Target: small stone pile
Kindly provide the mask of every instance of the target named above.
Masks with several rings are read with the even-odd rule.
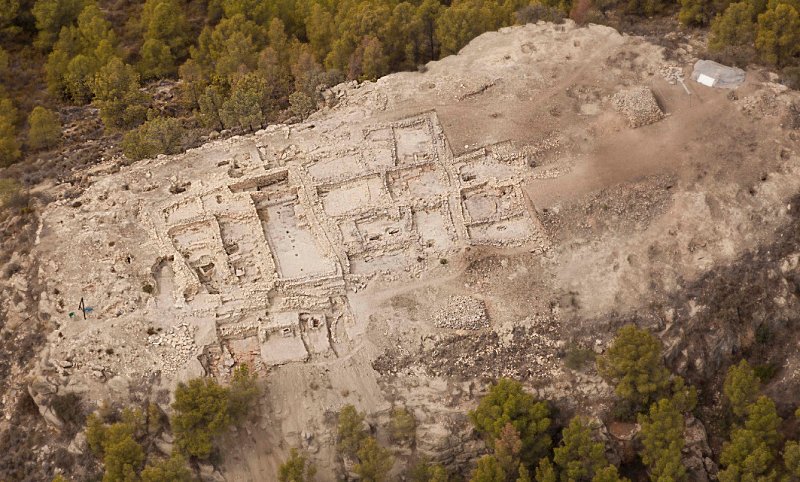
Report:
[[[467,296],[452,296],[445,305],[434,313],[433,318],[434,325],[440,328],[456,329],[461,330],[479,330],[488,327],[489,322],[483,301]]]
[[[628,123],[630,127],[635,128],[651,124],[660,120],[664,117],[663,113],[650,89],[646,87],[638,87],[617,92],[611,99],[615,109],[627,118]]]
[[[684,80],[683,68],[679,66],[673,65],[663,65],[659,70],[659,74],[669,83],[673,85]]]

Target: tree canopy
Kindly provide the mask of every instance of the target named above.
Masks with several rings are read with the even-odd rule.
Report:
[[[643,448],[641,453],[642,461],[647,466],[652,480],[669,480],[677,482],[686,480],[686,470],[682,462],[682,451],[685,443],[684,436],[684,416],[669,398],[663,398],[651,405],[648,415],[640,414],[637,420],[641,426],[641,437]]]
[[[174,411],[171,421],[172,430],[175,437],[175,442],[180,451],[190,456],[205,460],[212,454],[215,438],[232,425],[239,422],[246,413],[245,408],[250,406],[258,393],[255,389],[255,379],[245,365],[237,368],[233,384],[229,387],[224,387],[213,378],[198,378],[179,384],[175,391],[175,400],[172,406]]]
[[[545,402],[538,401],[531,395],[525,392],[519,382],[509,379],[503,378],[491,387],[487,395],[481,399],[477,408],[469,413],[469,417],[476,429],[485,436],[487,442],[491,447],[500,434],[506,424],[511,424],[517,431],[522,442],[521,456],[525,460],[537,460],[548,451],[552,443],[549,431],[551,424],[549,405]]]
[[[29,127],[28,136],[28,144],[35,149],[41,149],[53,147],[59,144],[62,136],[62,132],[61,123],[58,114],[41,106],[37,106],[30,114],[28,120]]]
[[[605,444],[593,439],[590,421],[582,417],[574,417],[563,431],[561,445],[554,449],[554,461],[560,472],[560,480],[564,482],[591,481],[600,470],[608,465],[605,455]]]
[[[618,331],[612,345],[603,356],[598,359],[598,368],[601,374],[614,384],[616,395],[639,408],[647,407],[651,403],[666,393],[670,385],[670,373],[664,364],[662,356],[662,346],[659,340],[649,332],[638,328],[633,325],[627,325]]]

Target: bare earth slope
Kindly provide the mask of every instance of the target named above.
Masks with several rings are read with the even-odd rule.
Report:
[[[699,373],[715,362],[688,348],[682,334],[703,306],[677,295],[709,272],[770,241],[798,208],[791,199],[800,189],[797,136],[788,108],[798,96],[768,82],[766,73],[748,72],[746,83],[734,91],[711,89],[689,80],[693,58],[667,63],[660,48],[601,26],[531,25],[480,35],[458,55],[429,64],[426,73],[398,73],[368,84],[338,86],[329,93],[328,106],[303,123],[212,143],[181,155],[140,162],[126,168],[107,163],[87,174],[92,184],[79,199],[51,204],[43,216],[36,249],[43,288],[38,307],[55,325],[31,390],[44,413],[52,393],[79,392],[91,401],[128,399],[131,393],[162,389],[159,401],[165,408],[176,381],[209,373],[224,379],[236,364],[249,363],[265,375],[266,393],[258,422],[229,435],[220,472],[229,480],[267,480],[293,445],[312,451],[322,480],[336,480],[332,414],[348,402],[367,412],[384,440],[383,423],[393,405],[404,404],[414,411],[419,422],[416,450],[449,463],[465,461],[482,450],[464,421],[489,376],[513,375],[566,409],[603,411],[611,391],[594,372],[569,370],[563,363],[564,350],[573,341],[601,352],[619,322],[635,318],[665,336],[675,367]],[[797,256],[790,248],[784,270],[797,273]],[[81,297],[91,309],[85,321],[77,308]],[[683,71],[688,92],[671,78]],[[626,112],[616,108],[627,95],[633,100]]]

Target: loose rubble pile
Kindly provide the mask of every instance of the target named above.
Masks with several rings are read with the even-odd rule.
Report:
[[[684,78],[683,68],[679,66],[675,65],[664,65],[659,69],[659,73],[663,79],[672,85],[674,85],[679,82],[683,82]]]
[[[489,321],[487,316],[484,302],[475,298],[464,296],[452,296],[448,301],[446,305],[434,313],[433,318],[434,325],[440,328],[445,328],[461,330],[478,330],[489,326]]]
[[[558,341],[558,323],[554,320],[540,320],[534,328],[514,327],[510,333],[501,334],[494,331],[477,334],[472,333],[438,337],[428,340],[419,352],[402,355],[395,351],[390,351],[378,358],[372,365],[378,373],[392,375],[413,367],[421,367],[431,376],[459,379],[508,377],[526,381],[544,380],[550,378],[552,372],[560,363],[557,356],[563,342]]]
[[[624,90],[617,93],[612,97],[612,102],[616,110],[625,116],[630,127],[635,128],[651,124],[663,119],[664,115],[655,98],[651,90],[646,87],[638,87],[632,89]]]
[[[194,333],[195,329],[186,323],[180,323],[178,326],[172,327],[164,332],[160,332],[154,333],[148,336],[148,345],[154,346],[161,356],[163,362],[162,369],[166,374],[171,375],[183,367],[197,350],[194,340]]]

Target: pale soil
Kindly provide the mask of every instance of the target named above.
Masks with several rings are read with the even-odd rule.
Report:
[[[511,374],[566,410],[599,414],[608,407],[610,390],[593,371],[567,370],[561,357],[572,341],[600,351],[612,336],[615,321],[637,317],[670,325],[684,322],[654,303],[768,239],[787,219],[788,201],[800,188],[796,133],[780,126],[795,95],[767,82],[764,72],[751,72],[735,96],[686,80],[691,96],[659,74],[664,65],[682,66],[688,80],[692,57],[665,62],[660,48],[604,27],[529,25],[481,35],[457,55],[429,64],[426,73],[399,73],[356,88],[339,88],[337,105],[318,112],[304,124],[222,141],[173,158],[146,161],[116,173],[97,171],[79,207],[55,204],[45,215],[38,248],[48,289],[39,306],[62,325],[51,335],[50,360],[72,359],[75,367],[65,371],[46,366],[39,375],[95,400],[120,397],[144,375],[154,375],[163,387],[207,371],[225,379],[233,363],[254,363],[265,379],[265,395],[255,420],[224,439],[220,470],[227,480],[270,480],[292,446],[310,449],[321,481],[336,480],[341,466],[334,453],[335,413],[347,402],[366,412],[381,441],[387,441],[386,422],[392,405],[405,404],[419,419],[417,451],[451,463],[463,463],[482,449],[465,421],[488,377]],[[653,124],[632,130],[609,100],[619,89],[649,86],[667,117]],[[459,331],[434,326],[434,314],[456,296],[476,298],[484,303],[490,327]],[[144,330],[151,326],[168,331],[183,322],[194,338],[174,349],[153,344]],[[277,323],[293,312],[322,314],[328,324],[315,332],[303,321],[285,327]],[[89,321],[64,319],[82,295],[91,301],[96,311]],[[238,255],[215,224],[225,217],[237,219]],[[470,173],[478,179],[465,179],[461,166],[474,149],[491,146]],[[262,178],[286,167],[288,178],[268,185]],[[410,163],[419,168],[421,183],[400,174]],[[141,284],[162,279],[154,296],[141,291]],[[191,181],[186,193],[170,196],[168,187]],[[406,448],[398,452],[397,472],[412,457]],[[251,213],[250,198],[274,206]],[[484,196],[459,205],[472,188]],[[284,328],[289,330],[280,345],[272,339]],[[487,225],[470,218],[491,214]],[[330,159],[341,159],[344,167],[338,172]],[[95,354],[108,345],[116,355]],[[268,360],[291,360],[275,367]]]

